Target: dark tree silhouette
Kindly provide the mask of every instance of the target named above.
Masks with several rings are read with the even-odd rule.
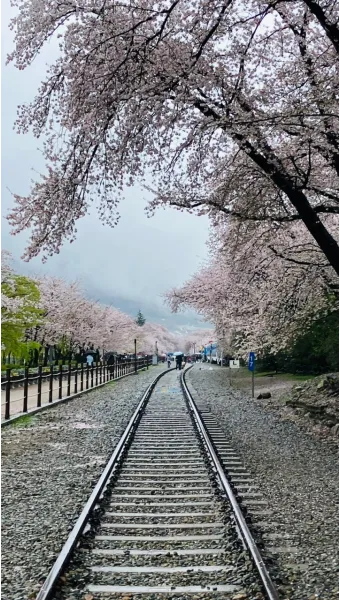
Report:
[[[137,325],[141,326],[141,327],[145,324],[146,320],[141,311],[139,309],[136,320]]]

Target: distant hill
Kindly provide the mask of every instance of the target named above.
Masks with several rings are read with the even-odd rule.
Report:
[[[158,323],[164,326],[172,332],[184,332],[193,329],[211,329],[211,324],[203,322],[197,314],[193,312],[189,312],[174,314],[168,309],[160,303],[150,303],[149,301],[137,300],[116,295],[114,296],[107,294],[101,290],[97,295],[91,290],[87,294],[90,299],[99,301],[100,303],[111,305],[132,316],[135,317],[140,309],[147,321]]]

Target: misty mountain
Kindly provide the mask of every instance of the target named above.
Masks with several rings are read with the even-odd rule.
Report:
[[[202,321],[198,315],[191,311],[175,314],[171,313],[169,309],[161,304],[153,303],[143,299],[137,300],[117,295],[111,295],[102,290],[98,291],[88,290],[86,295],[92,300],[96,300],[104,304],[110,305],[134,317],[135,317],[140,309],[147,321],[161,324],[173,332],[184,332],[191,329],[211,329],[211,324]]]

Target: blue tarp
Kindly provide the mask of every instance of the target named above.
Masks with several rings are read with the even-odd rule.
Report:
[[[210,356],[210,352],[213,355],[217,354],[216,353],[217,345],[216,341],[215,343],[210,344],[204,347],[203,354],[206,356]]]

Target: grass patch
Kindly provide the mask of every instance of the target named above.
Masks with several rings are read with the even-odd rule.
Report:
[[[311,379],[313,379],[318,376],[314,375],[300,374],[291,374],[287,373],[279,375],[281,379],[291,381],[305,381]]]
[[[317,375],[303,374],[280,373],[272,372],[264,372],[256,373],[255,371],[255,378],[270,377],[271,379],[271,377],[282,380],[289,381],[303,381],[317,377],[315,376]]]
[[[262,388],[267,387],[269,391],[273,385],[288,383],[295,383],[302,382],[313,379],[317,376],[315,375],[284,373],[276,373],[275,371],[257,372],[255,371],[255,390],[260,387]],[[233,369],[229,370],[228,377],[232,387],[240,389],[251,389],[251,373],[246,367],[242,367],[239,369]]]
[[[274,372],[275,371],[261,372],[256,372],[255,370],[255,377],[259,378],[263,377],[267,377],[278,376],[278,373]]]
[[[9,425],[14,428],[19,427],[21,428],[28,427],[34,424],[35,420],[34,416],[32,415],[24,415],[19,418]]]

